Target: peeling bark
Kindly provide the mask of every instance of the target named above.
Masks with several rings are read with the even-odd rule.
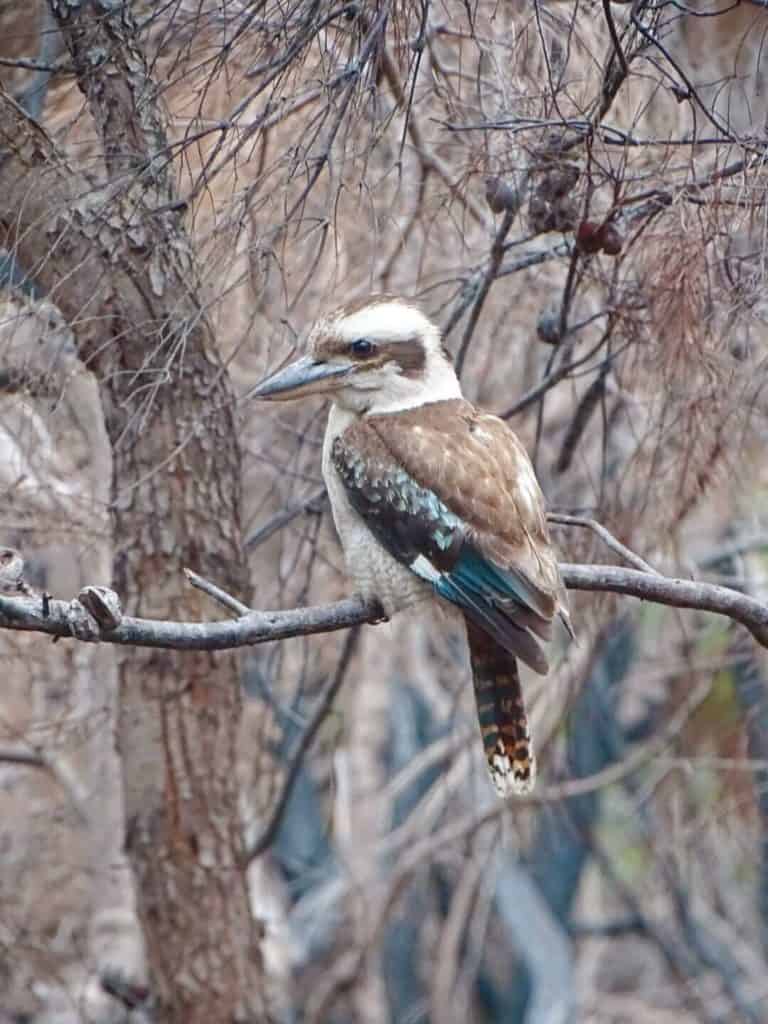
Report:
[[[53,7],[101,137],[107,178],[97,181],[67,163],[46,134],[5,94],[0,97],[0,143],[6,154],[0,169],[0,215],[9,247],[45,288],[72,325],[81,358],[97,376],[114,460],[112,511],[115,550],[114,581],[129,614],[200,619],[205,598],[185,582],[184,565],[219,580],[232,592],[247,597],[248,580],[240,533],[240,455],[228,379],[216,354],[216,340],[199,298],[193,257],[178,213],[160,108],[133,30],[128,5],[53,2]],[[234,652],[131,650],[121,655],[118,739],[123,761],[128,846],[159,1020],[182,1023],[267,1019],[258,931],[249,913],[235,771],[235,745],[241,709],[238,656]]]

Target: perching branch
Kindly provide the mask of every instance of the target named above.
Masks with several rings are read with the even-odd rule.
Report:
[[[94,617],[84,626],[84,609],[80,601],[49,600],[44,604],[39,598],[17,598],[0,595],[0,628],[38,632],[53,636],[112,643],[120,645],[182,650],[224,650],[305,635],[334,631],[365,623],[372,624],[382,621],[381,609],[355,596],[332,604],[278,611],[253,611],[234,619],[209,622],[181,622],[124,617],[115,628],[103,628]],[[710,583],[681,579],[610,565],[585,565],[561,564],[560,569],[566,587],[572,590],[616,593],[663,605],[721,614],[746,627],[761,646],[768,648],[768,605],[733,589]]]
[[[235,619],[207,622],[180,622],[123,617],[117,628],[86,634],[81,625],[83,608],[75,601],[49,600],[47,616],[39,599],[12,598],[0,594],[0,628],[39,632],[58,638],[75,638],[87,641],[102,641],[119,645],[181,650],[225,650],[298,636],[335,631],[363,623],[372,623],[381,620],[380,610],[355,597],[327,605],[273,612],[254,611]]]
[[[768,647],[768,606],[736,590],[709,583],[668,577],[607,565],[561,565],[561,572],[567,588],[577,590],[613,592],[668,606],[712,612],[726,616],[746,627],[761,646]]]

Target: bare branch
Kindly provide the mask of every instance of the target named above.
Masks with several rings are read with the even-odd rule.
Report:
[[[44,633],[51,636],[96,641],[101,640],[123,646],[135,646],[181,650],[224,650],[314,633],[334,631],[360,624],[381,621],[381,609],[365,603],[361,598],[350,598],[328,605],[273,612],[254,611],[235,620],[189,623],[124,617],[118,628],[92,635],[80,635],[82,609],[75,607],[79,602],[49,600],[47,616],[39,599],[13,599],[0,595],[0,628]]]
[[[564,581],[568,589],[619,593],[668,606],[714,612],[730,618],[745,626],[762,646],[768,647],[768,606],[735,590],[706,582],[679,579],[636,570],[603,565],[560,565]]]
[[[0,745],[0,763],[11,764],[34,767],[44,769],[48,769],[48,764],[44,757],[36,750],[26,747]]]
[[[504,244],[514,221],[517,212],[511,210],[506,210],[501,223],[494,237],[486,267],[478,283],[470,318],[463,335],[455,361],[456,376],[461,376],[465,359],[484,304],[493,283],[499,274],[504,254]]]
[[[0,628],[44,633],[56,637],[76,637],[87,642],[100,640],[120,645],[182,650],[224,650],[306,635],[334,631],[362,624],[373,624],[382,621],[381,609],[356,596],[332,604],[279,611],[253,611],[234,620],[190,623],[124,617],[117,628],[89,633],[82,630],[82,608],[78,601],[68,602],[53,600],[47,602],[47,616],[39,599],[10,598],[0,595]],[[735,590],[715,584],[663,576],[653,571],[643,571],[608,565],[561,564],[560,569],[566,587],[573,590],[617,593],[668,606],[721,614],[745,626],[761,646],[768,647],[768,606]]]
[[[239,600],[208,580],[189,569],[185,568],[184,573],[191,585],[206,593],[219,603],[240,616],[249,614],[251,609]]]
[[[584,517],[554,513],[548,513],[547,518],[550,523],[559,525],[583,527],[591,530],[612,550],[631,565],[642,572],[658,575],[657,571],[639,556],[624,545],[604,526],[593,519]]]
[[[318,512],[326,499],[325,487],[313,492],[304,499],[297,503],[284,508],[271,519],[257,529],[245,539],[244,544],[246,550],[250,550],[265,542],[275,533],[287,525],[304,512]]]

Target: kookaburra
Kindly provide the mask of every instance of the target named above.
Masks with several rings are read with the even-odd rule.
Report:
[[[438,328],[414,305],[404,299],[381,297],[343,308],[316,323],[308,336],[306,354],[265,379],[249,395],[268,400],[286,400],[316,394],[333,398],[323,445],[322,468],[334,519],[351,577],[363,598],[377,601],[386,616],[433,597],[459,610],[466,625],[479,721],[491,778],[499,794],[528,791],[534,783],[535,763],[516,659],[543,675],[549,669],[539,641],[550,639],[552,620],[558,615],[568,622],[563,588],[547,528],[543,498],[526,451],[504,421],[476,410],[464,397]]]

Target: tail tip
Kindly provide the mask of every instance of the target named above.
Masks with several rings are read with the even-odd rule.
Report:
[[[524,756],[510,757],[508,752],[499,744],[496,750],[492,752],[488,759],[488,767],[492,782],[497,793],[502,798],[506,798],[511,795],[523,796],[529,794],[534,788],[536,776],[536,762],[532,752],[528,750]]]

